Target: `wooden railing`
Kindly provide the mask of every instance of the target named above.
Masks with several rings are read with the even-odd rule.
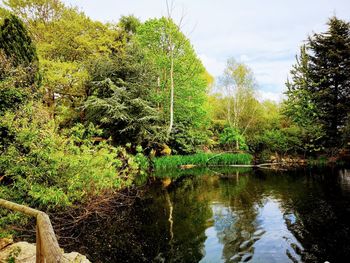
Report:
[[[52,226],[48,215],[41,211],[22,205],[17,204],[0,198],[0,207],[2,207],[14,211],[20,212],[25,214],[36,218],[36,263],[64,263],[69,262],[64,256],[63,250],[59,246]]]

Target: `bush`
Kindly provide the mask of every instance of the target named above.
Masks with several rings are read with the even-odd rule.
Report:
[[[149,159],[143,154],[143,150],[142,146],[137,146],[136,149],[135,161],[138,165],[140,170],[140,174],[143,175],[145,175],[146,174],[148,169],[149,169]]]
[[[172,133],[170,134],[169,145],[172,151],[176,154],[191,154],[196,153],[200,146],[205,144],[208,140],[208,136],[207,131],[201,130],[197,130],[193,129],[190,125],[186,125],[182,123],[179,123],[174,126]]]
[[[26,67],[20,66],[14,66],[12,59],[7,58],[3,51],[0,48],[0,115],[4,114],[5,110],[16,109],[23,104],[27,102],[29,98],[33,96],[33,92],[35,87],[31,80],[31,73],[34,69],[30,66]]]
[[[115,148],[103,142],[95,146],[91,137],[101,132],[90,124],[86,129],[81,123],[59,135],[53,122],[49,120],[48,114],[41,107],[28,106],[16,113],[7,112],[0,120],[0,130],[7,130],[7,136],[11,136],[11,141],[2,138],[0,142],[0,173],[7,185],[0,185],[0,197],[6,199],[36,207],[45,210],[51,210],[68,206],[78,202],[83,202],[92,196],[115,190],[125,186],[130,185],[138,171],[139,166],[133,157],[127,154],[124,148]]]
[[[219,141],[221,145],[229,149],[245,150],[248,150],[248,147],[245,140],[244,136],[240,134],[238,130],[234,128],[228,127],[227,128],[226,127],[220,135],[219,133]],[[238,149],[236,145],[238,142]]]

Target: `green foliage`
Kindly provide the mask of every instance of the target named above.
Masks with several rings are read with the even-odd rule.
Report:
[[[255,114],[258,103],[255,90],[256,86],[253,73],[249,67],[243,63],[237,62],[234,58],[229,58],[223,75],[220,79],[220,87],[224,95],[222,100],[223,104],[221,107],[225,107],[223,113],[229,127],[233,128],[240,131],[242,135],[245,135],[256,115]]]
[[[0,22],[0,115],[4,114],[5,110],[18,108],[34,95],[34,82],[37,75],[37,59],[36,50],[26,29],[21,21],[15,15],[7,15],[4,20]]]
[[[101,132],[91,125],[86,128],[81,124],[65,131],[63,135],[58,134],[53,122],[48,120],[47,112],[39,107],[29,106],[16,114],[7,112],[0,121],[0,127],[7,130],[12,137],[11,141],[0,145],[1,152],[0,159],[0,172],[10,184],[0,187],[0,197],[23,203],[46,210],[69,206],[77,202],[81,202],[92,196],[115,190],[130,184],[139,168],[133,157],[127,154],[124,148],[115,148],[104,143],[95,145],[91,137]]]
[[[207,135],[207,131],[200,129],[194,129],[189,128],[189,124],[187,125],[183,123],[177,123],[174,127],[169,139],[168,143],[174,154],[191,154],[196,153],[199,145],[205,145],[208,139]]]
[[[156,158],[153,161],[155,170],[173,168],[177,167],[181,165],[197,165],[201,166],[210,165],[224,165],[247,164],[251,164],[253,157],[249,154],[241,153],[237,154],[225,153],[221,154],[217,154],[211,153],[212,154],[203,153],[199,153],[194,155],[185,155],[187,156],[178,155],[168,156]]]
[[[0,115],[4,113],[7,109],[15,109],[20,106],[33,95],[34,89],[35,87],[34,82],[36,78],[37,68],[37,61],[36,50],[22,22],[18,18],[13,15],[8,15],[0,25]]]
[[[131,36],[135,34],[137,31],[137,30],[141,25],[141,23],[139,19],[132,15],[128,15],[130,16],[122,16],[119,21],[118,25],[122,30],[124,32],[128,34],[129,36],[128,40],[130,40]]]
[[[25,0],[27,1],[19,0],[3,0],[4,4],[14,13],[20,17],[21,19],[27,23],[30,23],[31,21],[42,22],[49,23],[47,22],[53,21],[59,19],[62,10],[64,6],[61,1],[55,0]]]
[[[24,103],[34,95],[35,85],[32,85],[32,76],[30,70],[29,72],[25,71],[30,67],[23,67],[22,65],[16,66],[13,65],[13,59],[9,59],[0,49],[0,115],[2,115],[6,110],[11,109],[16,109]]]
[[[305,46],[301,48],[301,52],[296,64],[291,71],[292,81],[287,83],[287,93],[288,99],[286,103],[285,110],[286,115],[292,118],[292,120],[305,129],[310,130],[309,135],[314,134],[313,140],[318,142],[318,147],[336,148],[340,146],[343,127],[345,127],[350,109],[349,103],[350,95],[349,83],[350,77],[349,73],[350,65],[349,55],[350,53],[350,24],[333,16],[328,22],[329,27],[327,32],[313,35],[309,37]],[[317,127],[318,133],[314,133],[314,127]]]
[[[43,96],[43,101],[49,106],[52,116],[57,117],[57,121],[62,125],[72,125],[73,122],[82,117],[82,104],[86,98],[86,90],[85,83],[89,80],[89,75],[86,68],[90,60],[96,59],[102,57],[107,56],[116,50],[121,50],[124,44],[123,39],[119,39],[120,35],[119,29],[114,25],[93,21],[77,9],[65,6],[61,1],[53,0],[46,1],[40,0],[21,1],[13,0],[9,0],[4,3],[10,10],[24,21],[29,29],[37,47],[38,54],[40,61],[40,69],[42,80],[40,91]]]
[[[240,134],[238,130],[234,128],[226,127],[223,131],[223,132],[219,134],[219,140],[220,144],[229,149],[236,149],[236,144],[237,142],[239,146],[239,150],[248,150],[248,147],[245,140],[244,136]]]
[[[327,166],[328,162],[327,158],[323,156],[316,158],[308,158],[307,162],[308,166],[315,167],[323,167]]]
[[[349,148],[350,146],[350,112],[348,115],[347,122],[344,126],[344,128],[342,130],[342,143],[344,146]]]
[[[11,87],[7,87],[5,88],[1,83],[0,86],[0,115],[2,115],[6,110],[11,109],[15,109],[19,106],[23,104],[28,96],[25,91],[15,88]]]
[[[147,64],[142,52],[136,45],[130,45],[123,54],[118,53],[113,55],[109,58],[95,61],[91,66],[90,72],[92,79],[89,85],[89,96],[84,105],[87,119],[99,125],[105,129],[107,136],[112,136],[115,142],[119,144],[124,144],[128,142],[132,142],[136,144],[146,143],[152,141],[162,141],[162,134],[159,114],[155,107],[150,100],[152,85],[154,85],[154,77],[153,70],[150,64]]]
[[[288,150],[294,146],[289,143],[289,139],[286,133],[281,130],[277,129],[279,130],[268,130],[264,132],[260,139],[262,144],[268,149],[273,152],[283,153],[287,153]]]
[[[3,22],[0,26],[0,50],[3,50],[7,57],[11,58],[15,66],[21,65],[22,64],[27,66],[38,60],[37,57],[36,50],[29,35],[22,22],[14,15],[10,15],[9,17],[5,18]]]
[[[140,174],[143,175],[145,175],[147,172],[149,168],[149,159],[144,155],[142,146],[138,145],[136,148],[135,162],[138,164],[140,170]]]
[[[145,51],[148,58],[153,61],[156,69],[157,85],[153,85],[151,100],[154,105],[156,105],[163,123],[168,124],[170,120],[171,90],[170,72],[172,68],[171,64],[173,63],[174,95],[174,121],[173,134],[170,134],[170,144],[171,148],[180,152],[193,152],[196,145],[197,141],[190,138],[191,143],[185,143],[184,138],[180,138],[178,130],[198,130],[205,131],[204,127],[209,123],[206,105],[206,94],[210,81],[208,74],[202,64],[195,52],[189,40],[180,30],[173,20],[163,17],[159,19],[151,19],[139,26],[136,32],[136,40]],[[164,129],[167,129],[168,125],[164,125]],[[189,145],[187,150],[186,144]]]

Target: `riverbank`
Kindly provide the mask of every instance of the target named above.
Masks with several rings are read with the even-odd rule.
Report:
[[[153,168],[155,172],[162,170],[172,169],[176,168],[181,169],[190,169],[196,167],[218,166],[222,166],[259,168],[265,168],[272,167],[276,169],[290,169],[307,166],[317,166],[338,165],[342,165],[347,162],[346,156],[342,155],[335,157],[325,157],[327,156],[312,157],[294,156],[290,155],[280,156],[272,155],[267,159],[261,160],[252,154],[246,153],[231,153],[223,152],[221,153],[199,153],[191,155],[174,155],[158,157],[152,160]]]
[[[254,164],[254,159],[252,155],[245,153],[201,153],[201,154],[182,156],[177,155],[173,156],[166,156],[155,158],[150,162],[150,167],[154,168],[153,176],[161,178],[169,177],[175,179],[177,178],[204,174],[218,176],[222,178],[229,178],[235,175],[249,173],[254,168],[258,168],[276,170],[283,170],[305,166],[317,166],[317,164],[325,164],[324,159],[316,160],[288,157],[280,159],[272,159],[270,164]],[[144,176],[132,174],[133,178],[128,186],[110,191],[105,191],[97,195],[92,195],[87,199],[82,202],[77,202],[73,205],[68,207],[58,209],[50,214],[51,219],[58,236],[62,238],[59,242],[65,244],[67,239],[78,239],[80,233],[75,229],[82,229],[86,223],[92,220],[98,220],[111,213],[112,210],[124,211],[125,207],[133,206],[134,202],[140,198],[141,194],[135,186],[140,178],[147,179]],[[26,224],[22,224],[23,218],[18,217],[18,215],[13,215],[9,217],[12,225],[17,225],[18,227],[11,229],[17,232],[22,232],[19,237],[15,232],[16,241],[21,241],[23,236],[30,235],[30,231],[34,230],[33,224],[26,222]],[[31,226],[26,230],[20,229],[21,225]],[[131,160],[131,156],[127,156],[128,160]],[[5,222],[4,217],[0,221]],[[67,236],[68,232],[72,236]],[[28,242],[34,242],[29,239]],[[20,222],[19,226],[16,222]]]

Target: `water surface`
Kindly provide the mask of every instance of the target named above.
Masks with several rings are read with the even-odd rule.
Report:
[[[186,175],[182,177],[179,171],[163,172],[161,178],[145,187],[143,196],[132,206],[120,209],[111,215],[86,225],[78,230],[79,240],[69,247],[87,255],[94,262],[200,262],[205,263],[228,262],[342,262],[350,256],[350,170],[333,168],[329,169],[286,172],[239,170],[228,169],[211,171],[206,169],[185,171]]]

